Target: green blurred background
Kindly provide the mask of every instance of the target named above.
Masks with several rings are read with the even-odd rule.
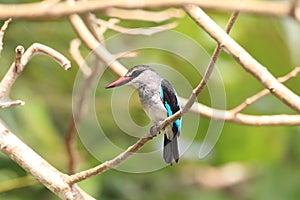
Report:
[[[138,174],[127,173],[116,170],[112,170],[79,183],[84,190],[98,199],[106,199],[110,200],[119,199],[190,199],[213,200],[242,199],[273,199],[300,199],[300,145],[299,126],[257,127],[225,123],[222,133],[214,149],[207,158],[201,160],[196,157],[183,156],[178,164],[153,172]],[[67,173],[67,156],[64,144],[64,136],[72,116],[72,93],[74,81],[79,67],[72,61],[72,69],[66,72],[53,61],[44,56],[36,56],[28,64],[25,71],[18,79],[11,90],[10,97],[14,99],[21,99],[26,102],[25,106],[20,106],[1,109],[0,116],[14,133],[49,162],[62,171]],[[240,14],[231,34],[251,55],[268,68],[271,73],[278,77],[286,74],[300,63],[300,25],[291,19],[282,19]],[[15,20],[10,24],[4,38],[4,49],[1,56],[1,63],[0,74],[4,75],[14,59],[14,48],[20,44],[26,48],[35,42],[45,44],[57,50],[72,60],[68,51],[70,42],[76,36],[70,24],[66,18],[50,21],[37,21]],[[23,199],[59,199],[42,185],[34,181],[28,174],[5,155],[0,152],[0,199],[14,200]],[[240,103],[246,98],[261,90],[262,86],[251,76],[247,73],[230,57],[226,54],[222,53],[217,64],[225,86],[227,99],[227,107],[232,108]],[[201,44],[210,55],[216,44],[188,16],[176,20],[180,24],[175,30],[187,35]],[[270,94],[248,108],[244,113],[253,114],[270,114],[295,113]],[[97,165],[99,161],[91,156],[78,138],[76,142],[79,156],[77,171]],[[240,182],[223,186],[220,182],[225,179],[234,179],[236,168],[229,168],[238,165],[244,170],[245,179]],[[98,111],[109,109],[109,104],[111,92],[103,93],[97,95],[96,105],[101,105]],[[149,123],[138,102],[132,113],[134,120],[140,124]],[[230,13],[207,12],[221,27],[225,27]],[[195,141],[199,143],[203,140],[205,131],[208,127],[210,120],[202,117],[199,124],[199,129]],[[188,78],[192,86],[196,86],[201,77],[193,75],[193,68],[185,67],[180,69]],[[120,24],[129,27],[153,26],[158,24],[135,21],[125,21]],[[300,94],[300,78],[296,77],[286,83],[295,93]],[[108,122],[105,128],[111,130],[112,138],[117,138],[121,132],[114,123]],[[170,66],[178,66],[178,62],[158,53],[156,57]],[[110,72],[106,72],[101,87],[108,83],[117,77]],[[209,92],[205,90],[198,101],[210,105]],[[212,171],[217,181],[222,186],[206,184],[212,177],[207,175]],[[233,177],[224,177],[220,174],[226,165],[231,173],[224,173]],[[82,53],[85,57],[90,52],[82,46]],[[135,139],[130,137],[124,147],[133,143]],[[108,31],[105,36],[115,35],[114,31]],[[154,140],[162,140],[161,135]],[[102,151],[109,152],[109,148]],[[181,41],[176,41],[179,46]],[[134,94],[133,99],[138,97]]]

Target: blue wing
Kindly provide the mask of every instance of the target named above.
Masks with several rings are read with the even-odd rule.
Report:
[[[167,80],[163,79],[161,82],[160,91],[161,97],[164,105],[167,111],[168,117],[180,110],[180,103],[178,99],[175,91],[173,87]],[[182,119],[180,118],[173,123],[171,125],[174,135],[178,135],[179,136],[181,129],[181,123]]]

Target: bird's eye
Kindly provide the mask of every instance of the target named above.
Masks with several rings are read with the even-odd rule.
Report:
[[[129,76],[134,78],[135,77],[136,77],[143,72],[140,70],[135,70],[137,71],[133,71]]]

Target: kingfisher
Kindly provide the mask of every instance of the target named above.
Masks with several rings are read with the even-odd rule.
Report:
[[[171,84],[167,80],[162,78],[154,69],[146,65],[138,65],[128,70],[126,74],[115,81],[106,86],[106,89],[115,87],[123,85],[131,85],[135,87],[138,91],[139,97],[144,110],[149,117],[152,122],[157,126],[168,117],[180,110],[181,106],[175,90]],[[166,163],[171,165],[174,161],[177,163],[179,159],[178,138],[180,134],[181,128],[181,123],[182,119],[180,118],[174,122],[169,125],[164,129],[163,156]]]

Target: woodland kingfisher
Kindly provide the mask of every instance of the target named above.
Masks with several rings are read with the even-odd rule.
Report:
[[[164,79],[152,68],[146,65],[138,65],[128,70],[126,74],[115,81],[106,86],[106,88],[111,88],[123,85],[131,85],[137,88],[140,100],[144,110],[154,124],[157,125],[168,117],[180,110],[180,103],[178,98],[176,92],[173,87],[168,81]],[[167,164],[171,164],[175,161],[177,163],[179,159],[178,138],[180,134],[181,128],[181,123],[182,119],[180,118],[168,126],[164,129],[163,158]]]

